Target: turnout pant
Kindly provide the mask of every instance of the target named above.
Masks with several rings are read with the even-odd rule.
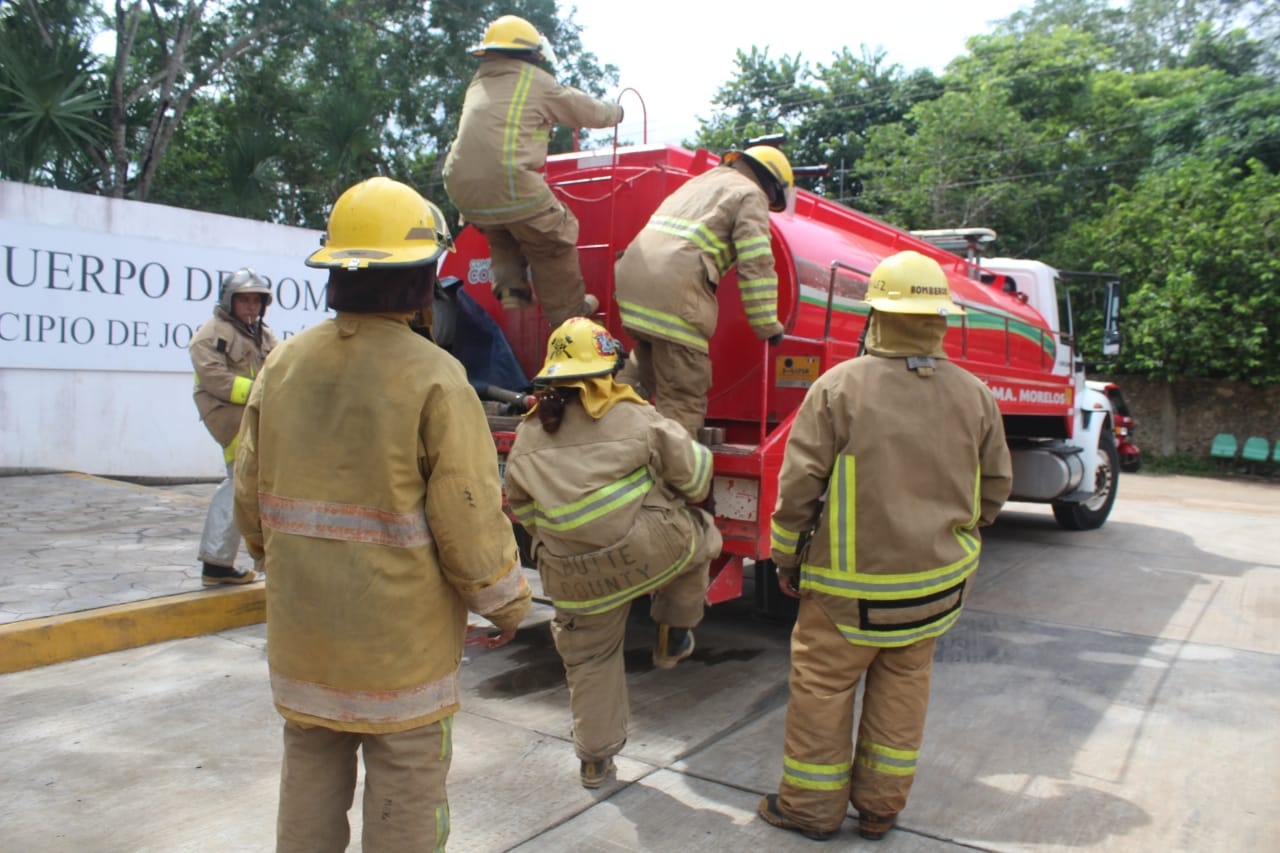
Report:
[[[707,398],[712,382],[712,365],[707,353],[662,339],[646,339],[628,327],[627,332],[636,338],[636,344],[617,378],[640,389],[640,393],[650,399],[661,414],[680,423],[696,442],[704,422],[707,409]]]
[[[790,699],[787,710],[783,772],[778,805],[787,816],[818,830],[838,829],[849,807],[879,815],[895,815],[905,807],[913,779],[924,731],[929,696],[935,638],[902,647],[886,648],[850,644],[814,598],[802,598],[791,641]],[[865,674],[865,686],[855,745],[853,738],[856,687]]]
[[[624,656],[626,626],[631,606],[629,602],[599,614],[569,614],[558,611],[552,623],[553,640],[564,664],[570,696],[575,752],[581,761],[593,761],[611,757],[621,750],[627,738],[629,707]],[[709,576],[708,560],[695,562],[654,593],[649,613],[653,620],[676,627],[693,628],[701,622]]]
[[[201,538],[198,557],[200,561],[234,569],[241,538],[233,517],[234,495],[234,464],[229,460],[226,464],[226,477],[215,490],[212,496]]]
[[[553,330],[570,317],[578,316],[584,307],[585,285],[579,262],[577,246],[579,223],[567,207],[557,200],[549,208],[529,219],[500,225],[475,226],[487,238],[490,249],[493,293],[499,299],[508,291],[532,300],[526,269],[531,272],[533,285],[545,317]]]
[[[446,780],[451,761],[451,716],[435,723],[397,733],[365,734],[284,722],[284,747],[277,827],[277,853],[342,853],[351,839],[347,814],[352,805],[357,778],[357,751],[362,751],[365,770],[363,805],[362,849],[367,853],[428,853],[445,850],[450,828]]]

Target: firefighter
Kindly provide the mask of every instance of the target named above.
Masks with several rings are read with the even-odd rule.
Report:
[[[695,439],[703,424],[712,377],[708,343],[718,323],[717,285],[736,263],[743,308],[756,336],[776,346],[785,331],[777,316],[777,280],[771,248],[769,212],[786,210],[794,183],[792,169],[784,153],[772,146],[760,145],[724,154],[720,166],[691,179],[664,200],[615,265],[616,298],[624,328],[637,342],[621,378],[653,397],[660,412],[682,424]]]
[[[500,627],[491,647],[510,641],[530,606],[531,593],[518,561],[512,529],[504,514],[494,446],[481,405],[458,362],[415,330],[434,294],[437,258],[453,244],[440,210],[405,184],[378,176],[347,189],[332,208],[322,248],[307,257],[307,265],[328,269],[327,302],[337,315],[282,342],[252,388],[240,435],[236,484],[236,520],[254,557],[264,559],[270,579],[266,592],[268,659],[273,699],[286,722],[277,830],[279,851],[340,851],[347,847],[358,751],[365,765],[363,848],[367,851],[443,851],[450,829],[445,779],[451,762],[451,725],[460,701],[459,674],[469,609]]]
[[[258,577],[253,570],[237,570],[234,565],[241,539],[233,518],[234,484],[234,462],[237,446],[237,436],[249,391],[266,358],[278,341],[263,319],[272,298],[268,282],[248,267],[236,270],[222,282],[212,317],[194,333],[188,348],[195,374],[194,400],[204,424],[221,447],[227,476],[213,493],[200,542],[198,558],[202,565],[202,585],[247,584]]]
[[[942,344],[949,316],[965,313],[951,299],[946,276],[936,261],[910,250],[887,257],[872,273],[866,298],[872,312],[866,356],[841,363],[824,374],[807,392],[786,445],[772,525],[771,548],[782,593],[801,600],[791,643],[790,690],[780,790],[763,798],[757,811],[766,822],[817,839],[829,838],[840,826],[850,803],[858,811],[861,837],[883,838],[908,800],[922,741],[935,642],[959,617],[969,578],[979,565],[980,527],[991,524],[1011,491],[1012,465],[996,400],[983,382],[947,359]],[[865,688],[856,739],[852,741],[856,687],[865,675]]]
[[[526,268],[531,272],[533,285],[547,321],[553,329],[569,317],[590,315],[598,309],[598,298],[586,294],[577,251],[579,223],[569,209],[553,195],[540,170],[544,167],[552,125],[597,128],[611,127],[622,121],[623,108],[559,83],[537,63],[556,62],[548,42],[526,19],[506,14],[490,23],[480,44],[469,51],[482,59],[465,95],[458,131],[444,163],[445,189],[462,216],[484,234],[490,247],[492,291],[505,311],[531,307],[533,298]]]
[[[668,670],[694,652],[693,630],[702,618],[710,561],[719,554],[722,539],[709,513],[689,505],[703,499],[711,488],[711,451],[691,440],[680,425],[662,416],[627,385],[614,381],[622,349],[604,328],[586,318],[574,318],[559,326],[550,337],[545,363],[535,378],[537,406],[519,426],[505,469],[507,496],[513,515],[528,532],[543,588],[555,607],[552,637],[564,663],[570,694],[575,752],[580,760],[580,783],[587,788],[601,787],[615,770],[613,759],[627,738],[628,703],[624,663],[625,630],[632,599],[652,593],[651,616],[658,623],[653,666]]]

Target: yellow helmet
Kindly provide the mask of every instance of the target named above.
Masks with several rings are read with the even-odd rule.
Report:
[[[452,238],[442,212],[410,186],[385,177],[374,177],[348,188],[337,200],[330,214],[322,248],[309,256],[306,261],[307,266],[353,270],[369,268],[417,266],[432,263],[445,251],[454,249]]]
[[[533,381],[537,384],[549,384],[557,380],[603,376],[615,372],[620,366],[622,351],[620,343],[610,335],[604,327],[584,317],[575,317],[565,321],[550,336],[544,365]]]
[[[937,315],[964,314],[965,310],[952,300],[946,275],[938,262],[916,251],[905,250],[885,258],[872,272],[865,298],[866,303],[878,312],[893,313]]]
[[[787,157],[780,149],[771,145],[755,145],[747,148],[743,151],[732,150],[724,154],[722,160],[728,164],[744,157],[759,178],[770,199],[770,210],[778,212],[786,209],[789,200],[788,196],[794,185],[794,173]]]
[[[474,56],[485,56],[489,50],[500,51],[528,51],[541,52],[547,44],[544,38],[530,22],[515,15],[504,15],[491,22],[487,27],[481,43],[471,48],[469,52]]]

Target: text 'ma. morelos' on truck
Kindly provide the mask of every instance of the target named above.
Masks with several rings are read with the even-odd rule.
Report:
[[[724,539],[724,551],[713,567],[708,599],[712,604],[741,597],[746,567],[754,568],[757,607],[774,610],[769,520],[776,498],[776,481],[791,423],[807,389],[824,370],[858,354],[869,311],[863,300],[870,271],[886,256],[908,248],[938,259],[948,276],[953,296],[968,312],[952,319],[945,346],[950,357],[986,382],[999,401],[1014,462],[1013,500],[1048,503],[1063,528],[1092,529],[1105,523],[1115,500],[1119,465],[1108,397],[1087,387],[1064,285],[1056,271],[1040,262],[1012,260],[977,265],[919,237],[802,189],[788,211],[771,214],[772,247],[778,276],[778,315],[787,332],[781,344],[773,348],[755,337],[743,312],[733,271],[718,285],[719,323],[709,348],[714,371],[703,438],[714,453],[713,508]],[[604,324],[626,344],[613,294],[613,264],[662,200],[685,181],[718,165],[718,154],[670,145],[639,145],[557,155],[548,159],[545,178],[580,221],[579,251],[588,292],[598,297]],[[437,335],[454,346],[482,397],[494,400],[490,420],[502,462],[513,438],[520,403],[543,358],[549,329],[538,308],[504,312],[491,294],[488,244],[482,234],[467,226],[457,235],[457,249],[443,262],[442,279],[457,278],[437,307]],[[1107,280],[1105,347],[1118,352],[1118,282]],[[487,328],[496,339],[470,353]],[[920,430],[946,429],[946,424],[921,424]]]

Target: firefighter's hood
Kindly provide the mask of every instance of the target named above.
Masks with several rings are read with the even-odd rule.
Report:
[[[648,401],[641,397],[629,384],[617,382],[612,375],[601,376],[558,380],[548,383],[557,387],[571,387],[579,389],[581,401],[587,413],[594,419],[599,420],[618,402],[630,402],[647,405]],[[528,412],[531,416],[536,409],[536,406]]]
[[[918,314],[892,314],[875,311],[871,317],[867,348],[874,356],[889,357],[925,356],[937,358],[946,358],[942,343],[947,327],[946,317]]]

